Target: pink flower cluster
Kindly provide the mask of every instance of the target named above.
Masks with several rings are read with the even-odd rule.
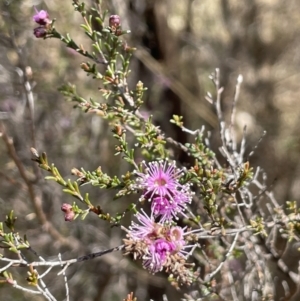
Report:
[[[148,200],[151,204],[151,215],[147,216],[143,210],[135,215],[139,223],[133,222],[128,229],[124,228],[127,233],[127,239],[124,240],[126,252],[134,254],[134,258],[141,258],[143,261],[143,267],[154,273],[160,271],[164,268],[174,274],[180,265],[176,264],[178,260],[182,262],[180,274],[184,274],[189,270],[185,268],[186,263],[185,261],[188,255],[187,248],[191,249],[193,246],[187,244],[187,238],[192,232],[186,232],[186,228],[182,228],[176,225],[175,221],[178,219],[179,214],[183,215],[187,205],[192,201],[193,193],[190,188],[190,184],[181,182],[185,170],[181,170],[176,167],[175,162],[163,161],[155,161],[148,164],[143,163],[145,167],[144,171],[136,171],[137,178],[136,183],[132,188],[142,191],[141,201]]]

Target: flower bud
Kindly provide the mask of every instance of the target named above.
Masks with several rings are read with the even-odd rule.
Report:
[[[81,69],[82,69],[87,72],[91,71],[90,70],[90,67],[87,65],[89,64],[83,63],[80,65]]]
[[[72,206],[69,204],[65,203],[61,206],[61,210],[66,213],[67,213],[72,210]]]
[[[36,13],[33,17],[33,19],[37,24],[42,25],[46,25],[50,23],[52,21],[50,21],[48,12],[43,10],[39,11],[35,8],[36,12]]]
[[[6,278],[6,282],[9,284],[13,285],[14,284],[14,280],[10,278]]]
[[[111,15],[109,18],[109,26],[114,28],[118,28],[121,24],[120,20],[120,16],[118,15]]]
[[[75,214],[73,211],[71,211],[65,214],[65,221],[69,221],[70,222],[74,220]]]
[[[73,210],[71,205],[66,203],[64,203],[61,208],[61,209],[65,214],[65,221],[73,221],[75,217],[75,212]]]
[[[47,34],[47,30],[44,26],[40,26],[36,28],[35,28],[33,32],[36,38],[42,38],[46,36]]]

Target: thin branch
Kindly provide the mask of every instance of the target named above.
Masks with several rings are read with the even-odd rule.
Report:
[[[237,102],[240,94],[241,85],[243,81],[243,76],[238,74],[237,81],[235,89],[234,98],[232,104],[232,109],[230,123],[229,127],[231,139],[232,138],[234,137],[233,131],[233,127],[235,123],[236,107]]]
[[[35,294],[38,295],[43,293],[40,291],[38,291],[26,288],[19,285],[18,285],[17,281],[14,280],[12,284],[13,287],[20,290],[31,294]]]
[[[237,232],[231,245],[231,246],[227,252],[225,256],[217,268],[212,272],[206,275],[205,280],[205,281],[209,281],[220,271],[224,264],[227,259],[228,259],[232,252],[237,242],[237,240],[239,236],[240,232]]]
[[[41,261],[27,262],[26,260],[22,259],[16,260],[18,259],[12,259],[6,258],[4,257],[0,258],[0,261],[7,262],[12,262],[12,266],[15,267],[26,267],[33,266],[31,267],[48,266],[54,267],[57,266],[69,266],[75,263],[81,262],[93,259],[115,251],[120,251],[124,249],[124,245],[122,245],[117,247],[98,252],[93,253],[79,257],[78,258],[61,261],[62,260],[56,261]]]
[[[215,115],[206,104],[199,102],[199,99],[192,94],[181,82],[173,78],[167,76],[167,72],[160,63],[156,60],[143,48],[140,47],[134,52],[134,56],[138,58],[145,66],[157,76],[158,75],[162,76],[168,79],[169,87],[174,93],[180,97],[182,101],[204,120],[214,128],[217,126],[217,119]]]
[[[4,125],[1,121],[0,124],[0,135],[5,144],[8,154],[15,164],[21,177],[25,183],[27,187],[29,198],[32,204],[37,217],[39,221],[42,225],[45,231],[49,233],[52,237],[54,239],[62,244],[70,247],[71,248],[76,248],[79,246],[79,242],[75,239],[66,238],[61,235],[47,218],[42,208],[41,199],[37,196],[34,188],[32,183],[28,177],[26,173],[25,169],[19,157],[16,152],[15,147],[14,149],[13,139],[7,135]]]

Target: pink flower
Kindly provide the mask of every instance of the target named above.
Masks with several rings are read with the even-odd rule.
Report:
[[[127,237],[129,238],[124,241],[126,246],[127,251],[133,253],[135,258],[142,258],[144,268],[148,269],[150,272],[155,273],[162,270],[167,263],[170,256],[176,254],[183,259],[187,253],[184,249],[190,247],[185,244],[184,237],[184,229],[177,226],[171,226],[168,222],[168,224],[159,223],[155,222],[153,216],[149,216],[143,211],[140,213],[135,214],[139,223],[132,222],[131,226],[127,229],[123,228],[128,232]]]
[[[190,188],[190,184],[181,184],[179,181],[183,174],[183,170],[176,168],[175,162],[161,161],[155,161],[148,164],[143,163],[146,167],[144,172],[134,172],[138,175],[136,188],[142,190],[143,192],[141,200],[145,199],[152,202],[151,209],[154,216],[160,216],[163,222],[172,220],[173,218],[177,218],[177,213],[183,213],[187,204],[191,202],[193,193]]]
[[[33,19],[37,24],[41,25],[45,25],[50,24],[51,21],[50,21],[48,12],[44,10],[39,11],[35,8],[36,13],[33,17]]]
[[[149,217],[142,209],[142,213],[137,213],[137,215],[136,216],[140,224],[133,222],[129,228],[130,230],[130,237],[136,240],[151,240],[152,237],[154,237],[158,236],[160,231],[163,226],[159,223],[155,223],[153,217]]]
[[[166,241],[165,239],[158,239],[153,242],[149,247],[148,252],[149,250],[149,254],[145,255],[143,259],[143,266],[149,270],[153,273],[154,273],[158,272],[162,270],[165,263],[169,254],[170,254],[175,250],[175,246],[174,243]]]
[[[189,198],[186,194],[182,193],[181,195],[177,195],[172,198],[164,197],[157,196],[152,199],[151,209],[154,215],[156,216],[160,216],[161,223],[162,222],[169,221],[173,219],[173,218],[177,219],[177,214],[179,213],[183,214],[184,211],[187,203],[191,203]]]
[[[143,267],[153,274],[163,270],[174,278],[180,283],[184,283],[189,285],[193,283],[197,277],[197,273],[192,270],[193,264],[186,261],[188,258],[196,248],[198,244],[197,232],[202,232],[199,230],[192,230],[186,231],[188,228],[182,228],[178,226],[174,226],[170,223],[155,222],[153,215],[149,216],[143,211],[136,214],[137,222],[132,222],[132,223],[128,230],[124,227],[121,228],[127,232],[126,239],[124,239],[125,254],[132,254],[134,259],[141,259]]]

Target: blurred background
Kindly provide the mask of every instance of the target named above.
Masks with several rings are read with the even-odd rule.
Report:
[[[108,9],[109,14],[120,14],[123,29],[130,29],[132,33],[126,37],[128,44],[138,49],[132,61],[131,88],[141,79],[147,88],[144,110],[154,115],[155,122],[170,136],[183,143],[191,139],[168,122],[173,114],[184,115],[185,126],[194,130],[204,125],[212,132],[212,147],[217,154],[219,145],[217,119],[214,110],[205,99],[206,92],[215,92],[209,76],[216,68],[220,68],[221,84],[225,89],[222,96],[222,107],[228,122],[231,111],[237,75],[242,74],[244,79],[240,97],[237,105],[236,128],[237,140],[241,139],[244,126],[247,125],[247,148],[248,154],[254,148],[265,129],[267,133],[250,160],[251,166],[261,166],[268,174],[268,183],[274,191],[279,203],[289,200],[300,200],[300,162],[298,158],[300,150],[299,120],[300,112],[299,98],[300,66],[300,2],[296,0],[285,1],[275,0],[189,0],[183,1],[161,0],[103,0],[103,9]],[[30,147],[35,146],[39,152],[46,151],[50,162],[54,162],[65,179],[72,178],[71,171],[73,167],[95,170],[99,165],[108,175],[122,174],[128,166],[114,155],[114,142],[111,137],[109,125],[97,116],[86,114],[73,108],[73,104],[66,102],[57,89],[63,83],[70,82],[76,84],[79,95],[101,101],[100,83],[86,76],[78,65],[87,60],[54,39],[43,40],[34,37],[33,30],[36,26],[32,19],[34,8],[48,10],[51,19],[56,18],[56,29],[63,34],[69,33],[74,40],[90,49],[88,41],[79,27],[81,16],[73,11],[72,1],[62,1],[2,0],[0,4],[0,119],[8,134],[13,140],[17,154],[25,168],[28,179],[33,180],[39,175],[34,184],[35,194],[42,207],[46,217],[63,237],[67,237],[70,243],[59,243],[47,232],[42,220],[38,218],[26,187],[15,164],[9,156],[4,142],[0,139],[0,221],[13,208],[18,218],[17,227],[21,234],[26,234],[34,249],[46,259],[61,252],[64,260],[119,245],[124,234],[117,228],[112,228],[95,216],[89,215],[86,220],[66,223],[60,208],[63,203],[73,203],[74,199],[70,195],[63,194],[60,186],[44,180],[45,172],[37,171],[31,159]],[[183,294],[168,285],[164,275],[153,276],[142,270],[137,262],[130,262],[119,253],[114,253],[89,262],[82,263],[68,269],[71,299],[77,301],[122,300],[128,292],[134,291],[140,300],[161,300],[162,293],[167,294],[169,300],[178,300]],[[86,186],[83,190],[90,192],[90,199],[113,212],[120,212],[126,208],[131,200],[112,201],[113,193]],[[7,296],[2,300],[43,300],[42,297],[33,296],[1,285],[1,296]],[[51,276],[47,279],[48,287],[61,301],[64,297],[64,285],[60,278]],[[30,109],[24,78],[30,83],[34,98],[34,111]],[[185,165],[191,159],[179,153],[174,155]],[[300,259],[291,255],[289,264],[293,265]],[[276,277],[285,277],[275,270]],[[24,272],[19,279],[24,282]],[[88,7],[92,2],[86,1]],[[31,121],[33,116],[34,130]]]

